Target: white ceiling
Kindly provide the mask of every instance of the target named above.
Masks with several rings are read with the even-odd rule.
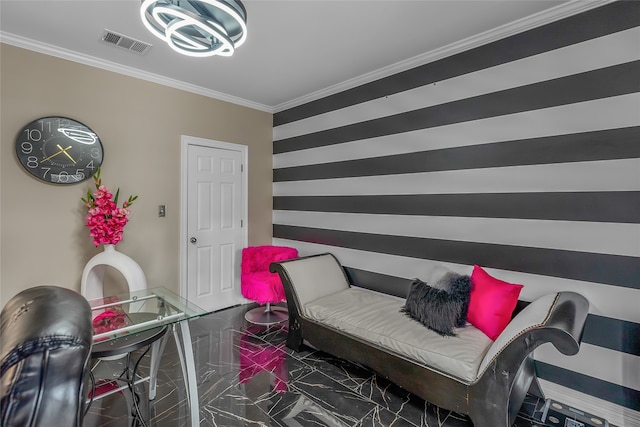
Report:
[[[139,0],[98,0],[70,1],[0,0],[0,37],[3,42],[155,81],[270,112],[274,112],[423,63],[443,55],[469,48],[481,41],[486,42],[574,12],[585,1],[547,0],[512,0],[508,1],[462,0],[384,1],[244,0],[248,18],[248,39],[232,57],[193,58],[180,55],[147,31],[139,19]],[[103,43],[100,39],[104,28],[152,44],[151,50],[143,56]]]

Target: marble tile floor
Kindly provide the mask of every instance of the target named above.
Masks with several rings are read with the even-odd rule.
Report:
[[[244,305],[209,314],[190,323],[198,381],[200,409],[200,426],[225,426],[288,427],[316,426],[344,427],[349,426],[472,427],[472,422],[463,415],[439,408],[399,388],[364,368],[308,348],[298,354],[285,347],[286,323],[269,327],[250,324],[244,319],[244,313],[256,305]],[[170,337],[162,358],[155,401],[148,401],[148,383],[138,384],[133,394],[127,390],[93,401],[85,418],[84,427],[153,426],[165,427],[190,426],[189,412],[178,354],[174,341]],[[117,378],[123,374],[128,361],[124,359],[94,362],[97,387],[103,390],[121,383]],[[543,401],[528,396],[514,427],[537,427],[545,425],[538,422]],[[141,349],[132,354],[128,364],[132,367],[141,359],[136,371],[142,375],[148,372],[149,356]],[[139,419],[131,413],[140,413]]]

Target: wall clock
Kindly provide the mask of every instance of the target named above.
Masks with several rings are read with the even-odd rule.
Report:
[[[53,184],[74,184],[85,180],[91,177],[102,163],[104,154],[101,142],[97,134],[80,122],[64,117],[44,117],[35,120],[25,126],[18,135],[16,141],[16,151],[18,159],[27,171],[37,178]]]

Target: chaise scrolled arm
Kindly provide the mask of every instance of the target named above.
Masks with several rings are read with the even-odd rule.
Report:
[[[544,396],[536,378],[533,354],[533,350],[542,344],[550,343],[564,355],[574,355],[578,353],[588,312],[589,303],[582,295],[572,292],[559,292],[544,296],[531,303],[516,316],[490,347],[481,364],[477,381],[469,386],[471,405],[469,415],[473,419],[481,416],[485,418],[486,425],[512,425],[528,391],[539,398]],[[489,402],[484,398],[488,394],[499,396],[504,400]],[[489,411],[488,404],[497,406]],[[487,419],[490,414],[492,419]]]
[[[39,286],[20,292],[5,305],[0,316],[0,332],[1,338],[0,369],[1,389],[0,394],[1,410],[0,425],[7,427],[20,426],[82,426],[86,406],[88,371],[90,367],[90,354],[92,342],[92,327],[90,306],[86,299],[72,290],[54,286]]]
[[[339,295],[348,295],[350,286],[347,277],[337,259],[332,254],[321,254],[271,264],[270,271],[279,274],[284,285],[289,312],[289,332],[286,346],[298,352],[304,342],[315,348],[343,359],[361,363],[408,391],[440,407],[468,415],[476,427],[508,427],[512,425],[527,393],[544,397],[536,376],[533,355],[534,348],[549,342],[563,354],[572,355],[578,352],[590,303],[581,295],[573,292],[559,292],[543,296],[530,303],[514,317],[494,343],[487,339],[487,344],[477,356],[478,363],[472,375],[464,375],[453,368],[428,364],[400,350],[395,345],[381,344],[384,340],[370,339],[371,335],[363,335],[339,324],[330,316],[325,320],[314,318],[310,308]],[[452,337],[440,337],[393,309],[379,314],[388,317],[390,323],[401,323],[401,332],[413,327],[415,334],[423,334],[431,345],[437,345],[439,352],[446,348]],[[378,300],[386,298],[375,293]],[[465,328],[475,328],[469,324]]]

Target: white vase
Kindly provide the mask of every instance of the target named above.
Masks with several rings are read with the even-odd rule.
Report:
[[[129,288],[129,292],[133,292],[147,289],[147,284],[145,275],[140,266],[130,257],[116,250],[115,245],[106,244],[103,251],[91,258],[84,268],[81,281],[81,293],[88,300],[100,298],[104,297],[103,286],[104,276],[106,268],[110,267],[119,271],[125,279]]]

